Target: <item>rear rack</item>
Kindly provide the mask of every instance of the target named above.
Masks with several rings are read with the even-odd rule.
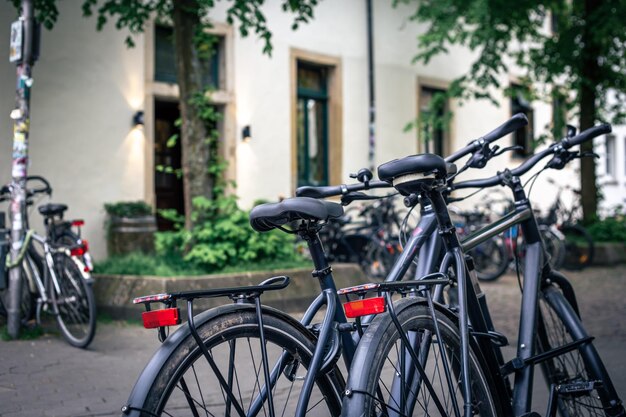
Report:
[[[214,298],[226,296],[232,299],[251,299],[259,297],[263,292],[284,289],[289,285],[291,279],[287,276],[277,276],[265,280],[258,285],[252,286],[229,287],[206,290],[199,290],[168,293],[156,294],[140,297],[133,299],[133,304],[144,304],[149,311],[150,303],[157,302],[161,302],[167,305],[175,305],[177,299],[192,300],[202,298]]]
[[[344,288],[337,291],[337,295],[344,295],[355,294],[362,297],[371,292],[376,292],[379,294],[389,292],[394,292],[405,293],[415,291],[426,286],[443,285],[450,284],[451,282],[450,278],[445,274],[438,272],[433,274],[425,275],[422,279],[407,281],[372,283],[365,284]]]

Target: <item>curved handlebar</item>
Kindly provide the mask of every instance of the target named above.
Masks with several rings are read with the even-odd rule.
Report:
[[[584,142],[598,136],[611,132],[611,126],[607,124],[592,127],[571,138],[566,138],[558,142],[551,145],[546,149],[530,157],[526,161],[516,168],[510,171],[510,175],[518,177],[523,175],[536,165],[541,160],[547,156],[554,153],[558,148],[566,149]],[[483,188],[495,186],[503,183],[502,173],[499,173],[492,177],[484,179],[471,180],[458,183],[453,186],[454,189],[475,188]]]
[[[478,151],[483,145],[485,143],[489,144],[522,127],[528,125],[528,118],[522,113],[518,113],[506,122],[490,132],[478,139],[471,141],[468,145],[445,158],[446,162],[453,162],[471,153]]]
[[[568,149],[571,147],[578,145],[590,139],[594,138],[603,134],[611,133],[612,129],[611,124],[604,124],[587,129],[578,135],[571,138],[566,138],[561,141],[563,148]]]
[[[36,194],[41,193],[51,194],[52,190],[51,186],[47,179],[41,176],[37,175],[33,175],[31,176],[27,176],[26,180],[27,182],[34,181],[40,181],[44,185],[39,188],[26,188],[27,197],[31,197]],[[6,201],[9,197],[10,191],[10,187],[7,185],[5,185],[0,188],[0,201]]]
[[[299,187],[296,191],[296,196],[301,197],[322,198],[343,195],[352,192],[380,188],[392,188],[391,184],[381,181],[370,181],[367,183],[358,183],[346,185],[345,184],[337,186],[305,186]]]

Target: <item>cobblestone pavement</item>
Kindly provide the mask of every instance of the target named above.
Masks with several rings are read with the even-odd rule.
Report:
[[[121,322],[99,323],[97,335],[89,350],[80,350],[71,347],[53,332],[33,341],[0,342],[0,417],[76,416],[120,416],[120,407],[125,402],[137,376],[159,344],[154,331],[145,330],[138,325]],[[614,268],[596,268],[580,273],[568,273],[577,292],[585,324],[589,332],[597,338],[595,343],[607,366],[622,397],[626,398],[626,306],[624,299],[626,292],[626,265]],[[515,276],[505,276],[495,283],[483,284],[497,329],[508,335],[516,334],[519,311],[519,289]],[[534,408],[543,413],[546,394],[540,393]],[[504,353],[510,356],[515,352],[511,347]],[[541,382],[537,388],[544,388]]]

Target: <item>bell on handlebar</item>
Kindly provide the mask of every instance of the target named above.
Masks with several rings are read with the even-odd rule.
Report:
[[[354,178],[358,180],[360,182],[366,184],[373,178],[373,174],[370,170],[366,168],[362,168],[356,173],[358,174],[350,174],[350,178]]]

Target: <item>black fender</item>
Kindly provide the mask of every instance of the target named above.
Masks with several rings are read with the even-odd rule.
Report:
[[[192,337],[188,323],[185,323],[166,339],[152,357],[141,373],[134,386],[127,402],[122,408],[122,416],[140,417],[142,408],[154,381],[165,364],[176,350],[179,345],[185,341],[188,337]],[[210,309],[199,314],[194,317],[194,322],[196,327],[200,327],[207,322],[220,316],[230,314],[237,311],[251,311],[255,312],[255,304],[229,304]],[[292,317],[281,311],[267,306],[262,306],[262,310],[265,314],[273,316],[288,322],[292,325],[300,330],[313,341],[317,338],[298,321]]]

